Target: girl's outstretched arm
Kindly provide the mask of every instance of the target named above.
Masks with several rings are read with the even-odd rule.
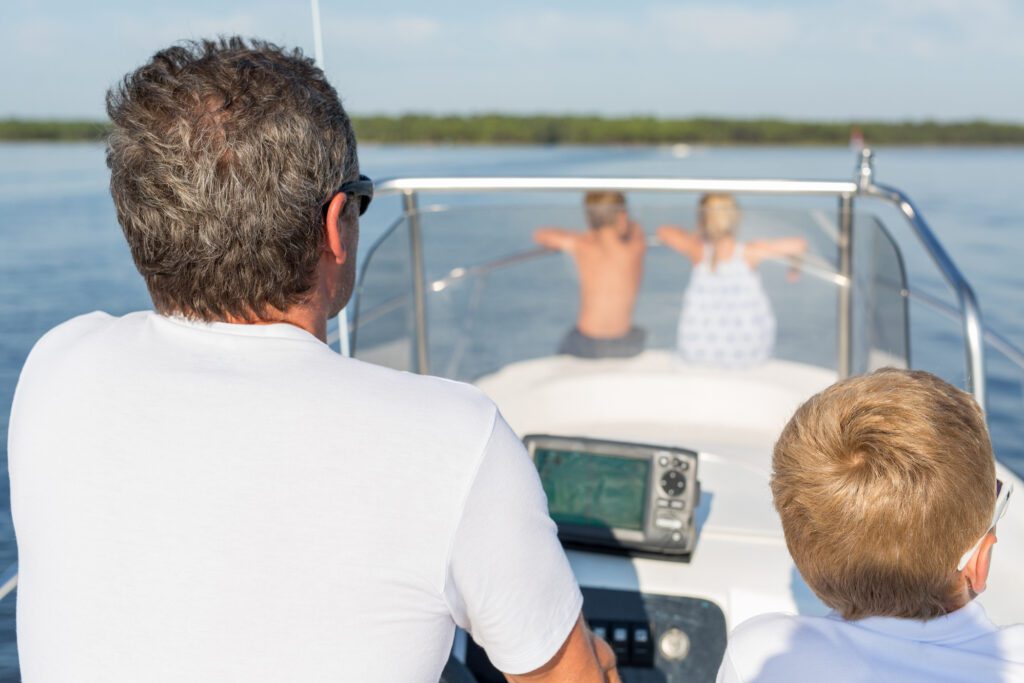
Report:
[[[789,257],[791,266],[787,277],[791,282],[796,280],[799,275],[799,268],[802,256],[808,249],[807,240],[801,237],[790,237],[770,240],[762,240],[749,243],[746,248],[745,256],[751,268],[755,268],[761,262],[766,259],[778,257]]]
[[[657,230],[657,238],[664,244],[670,248],[686,256],[695,263],[699,262],[703,254],[703,243],[699,236],[678,226],[672,225],[662,225]]]

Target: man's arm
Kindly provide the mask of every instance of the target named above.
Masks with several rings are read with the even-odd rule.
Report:
[[[560,683],[566,681],[577,681],[581,683],[619,683],[620,679],[617,672],[615,657],[611,647],[588,629],[581,614],[579,619],[566,641],[550,661],[540,668],[530,673],[504,676],[511,683]]]
[[[674,225],[662,225],[657,230],[657,238],[664,244],[670,248],[686,256],[695,263],[700,261],[703,249],[703,244],[699,236]]]
[[[451,543],[443,597],[456,624],[465,629],[486,652],[493,665],[511,681],[545,682],[581,680],[588,683],[619,680],[605,676],[604,669],[614,669],[614,658],[606,643],[593,639],[581,618],[582,596],[551,519],[539,476],[520,439],[498,414],[466,499],[459,524]]]
[[[539,228],[534,233],[533,237],[535,242],[547,248],[562,251],[573,251],[579,238],[579,233],[559,228]]]

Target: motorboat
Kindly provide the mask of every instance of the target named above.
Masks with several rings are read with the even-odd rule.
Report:
[[[399,213],[366,253],[349,312],[340,316],[333,340],[341,353],[394,368],[472,383],[488,394],[524,441],[540,473],[573,570],[583,590],[587,621],[616,651],[623,681],[714,681],[732,627],[757,614],[773,611],[823,615],[827,610],[796,572],[768,488],[772,444],[798,404],[838,379],[888,366],[935,369],[962,386],[986,409],[996,439],[999,476],[1024,491],[1024,484],[1006,463],[1024,464],[1018,441],[1004,433],[1021,427],[1019,381],[1024,375],[1024,354],[984,324],[974,292],[912,201],[899,190],[875,183],[871,152],[864,150],[852,180],[542,177],[396,178],[377,183],[376,195],[394,198]],[[676,353],[676,327],[691,265],[651,236],[650,226],[692,221],[697,197],[706,192],[731,192],[742,206],[742,240],[799,235],[810,245],[794,282],[791,261],[768,261],[759,270],[777,320],[777,341],[770,360],[738,369],[688,364]],[[594,189],[627,193],[632,217],[648,228],[649,249],[634,321],[648,332],[645,351],[631,358],[582,359],[557,353],[560,339],[575,322],[579,286],[571,258],[536,246],[531,236],[539,225],[582,225],[581,195]],[[1011,506],[999,529],[1000,541],[987,591],[979,598],[996,623],[1024,622],[1024,596],[1017,588],[1024,557],[1024,506]],[[457,632],[448,682],[504,680],[468,634]],[[18,582],[16,564],[0,576],[0,599],[10,600]],[[1000,379],[990,392],[985,369]]]
[[[527,445],[542,476],[553,516],[585,598],[584,612],[592,628],[613,645],[624,681],[714,681],[731,628],[753,615],[774,611],[818,615],[828,611],[802,580],[789,555],[768,486],[773,443],[798,404],[841,378],[887,366],[941,371],[972,394],[994,423],[1020,425],[1020,410],[993,400],[986,383],[986,362],[1017,378],[1024,376],[1024,354],[984,325],[974,292],[912,201],[900,190],[875,183],[871,150],[862,150],[852,180],[513,177],[397,178],[377,183],[376,194],[400,199],[400,213],[367,252],[349,317],[341,325],[342,346],[357,358],[389,367],[470,382],[488,394]],[[650,237],[635,321],[648,332],[645,351],[631,358],[582,359],[556,353],[560,337],[574,324],[579,284],[571,257],[535,246],[531,233],[540,225],[582,226],[581,194],[597,189],[625,192],[631,216],[645,226],[692,221],[697,196],[709,192],[731,192],[742,205],[742,240],[800,235],[810,245],[795,282],[785,259],[762,264],[761,277],[778,319],[775,350],[770,360],[740,369],[688,364],[676,354],[676,325],[690,264]],[[1024,600],[1016,573],[1024,563],[1024,506],[1011,507],[1000,525],[998,555],[982,602],[996,623],[1024,622]],[[460,631],[452,654],[478,682],[503,680],[471,638]],[[997,474],[1024,490],[1019,477],[1001,461]],[[996,454],[1009,462],[1020,455],[1010,444]]]

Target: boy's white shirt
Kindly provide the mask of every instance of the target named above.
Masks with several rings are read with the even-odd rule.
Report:
[[[717,679],[718,683],[767,683],[773,681],[898,681],[907,683],[953,681],[1024,683],[1024,624],[1001,628],[992,623],[979,603],[972,602],[951,614],[927,621],[878,617],[849,622],[835,613],[821,617],[769,614],[758,616],[739,625],[732,634]]]

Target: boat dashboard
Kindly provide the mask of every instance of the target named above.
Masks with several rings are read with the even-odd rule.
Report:
[[[650,594],[583,586],[584,614],[591,629],[611,646],[615,653],[620,677],[626,683],[673,683],[681,681],[714,681],[725,650],[727,639],[726,619],[722,609],[712,601],[700,598]],[[504,683],[505,677],[490,664],[484,651],[470,640],[465,651],[465,664],[478,683]]]
[[[582,557],[596,552],[609,558],[645,558],[652,562],[688,562],[697,544],[697,513],[700,501],[699,452],[680,447],[547,434],[524,436],[524,442],[539,473],[562,544]],[[631,587],[610,588],[583,584],[584,614],[591,629],[613,648],[623,681],[713,681],[725,650],[727,626],[724,610],[710,598],[650,593]],[[480,683],[506,680],[490,663],[482,649],[469,640],[463,657],[467,667]]]
[[[823,614],[826,610],[795,572],[770,495],[768,462],[774,437],[800,400],[832,382],[829,373],[778,361],[740,374],[677,365],[665,354],[650,350],[633,359],[590,362],[563,357],[535,359],[512,364],[476,383],[494,398],[508,422],[522,438],[537,470],[562,542],[584,596],[584,615],[592,629],[614,648],[624,682],[714,681],[724,652],[729,627],[766,610]],[[505,680],[489,663],[485,654],[467,638],[461,657],[479,682]]]

